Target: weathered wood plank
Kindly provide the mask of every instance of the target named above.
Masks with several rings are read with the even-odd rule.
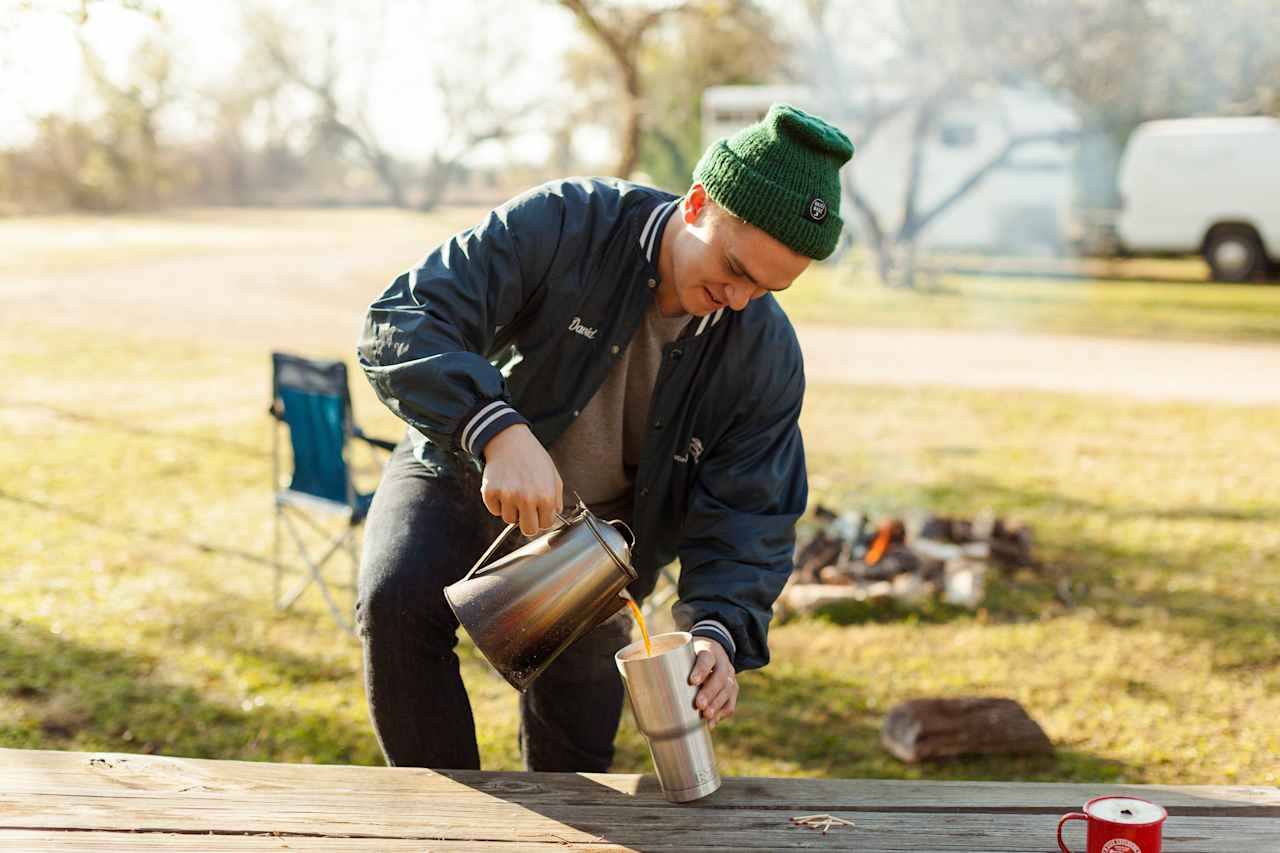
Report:
[[[236,801],[219,793],[194,796],[118,797],[47,796],[15,802],[0,799],[0,828],[148,830],[154,832],[275,833],[375,839],[416,839],[424,843],[447,840],[522,846],[553,843],[613,845],[643,849],[695,849],[730,846],[743,850],[780,850],[830,847],[820,833],[791,826],[787,812],[740,809],[731,811],[673,807],[619,809],[599,806],[544,806],[534,809],[503,802],[444,810],[418,810],[413,802],[356,797],[340,812],[332,813],[333,803],[282,802],[270,796],[253,801]],[[1037,839],[1051,839],[1057,815],[896,812],[835,812],[836,816],[856,822],[854,829],[837,831],[841,838],[853,836],[877,849],[901,851],[946,850],[1021,851]],[[1280,848],[1280,818],[1172,817],[1168,829],[1171,839],[1194,841],[1186,850],[1252,851],[1273,853]]]
[[[465,841],[606,843],[646,847],[674,840],[687,847],[732,845],[743,849],[778,850],[794,847],[811,831],[794,828],[788,818],[806,812],[744,809],[729,811],[670,806],[628,807],[562,804],[520,805],[494,798],[486,802],[424,802],[411,797],[348,795],[344,800],[258,794],[248,797],[221,792],[119,796],[64,795],[0,796],[0,828],[17,829],[190,831],[226,833],[269,832],[303,835],[461,840]],[[904,826],[941,825],[942,817],[925,813],[894,813],[893,820]],[[849,821],[870,813],[830,812]],[[1039,818],[1047,825],[1056,818],[1048,814]]]
[[[101,753],[83,753],[0,749],[0,794],[17,795],[75,794],[128,796],[161,793],[236,793],[248,796],[299,796],[311,802],[344,803],[354,796],[386,800],[412,797],[418,809],[498,801],[534,807],[543,805],[604,806],[615,808],[667,807],[652,776],[629,774],[562,774],[468,771],[436,771],[409,768],[297,765]],[[696,804],[699,809],[773,809],[803,812],[868,811],[993,812],[1057,813],[1078,808],[1089,798],[1100,793],[1125,793],[1158,801],[1173,814],[1280,817],[1280,788],[1259,786],[1156,786],[979,782],[926,782],[887,780],[740,778],[726,779],[723,789]]]
[[[215,853],[245,853],[249,851],[287,851],[291,853],[438,853],[492,853],[496,846],[491,842],[431,841],[404,839],[336,838],[258,835],[226,835],[157,833],[0,830],[0,850],[44,852],[117,853],[160,851]],[[519,846],[518,853],[627,853],[628,848],[615,845],[535,844],[525,842]],[[698,853],[738,853],[730,848],[719,851],[703,850]]]
[[[413,851],[417,853],[472,853],[507,850],[534,853],[554,851],[588,851],[592,853],[622,853],[627,850],[648,853],[739,853],[743,850],[855,850],[864,853],[958,853],[963,850],[990,853],[1043,853],[1054,848],[1055,820],[1035,815],[928,815],[916,813],[860,814],[855,826],[826,833],[793,827],[772,833],[766,841],[744,847],[739,831],[712,823],[694,834],[662,826],[621,830],[607,842],[591,843],[565,836],[544,841],[525,839],[462,840],[421,835],[410,838],[362,837],[335,838],[312,835],[202,834],[191,832],[125,832],[29,830],[0,829],[0,849],[65,851],[184,850],[230,851],[261,850],[313,851],[317,853],[357,853]],[[1226,818],[1174,817],[1166,824],[1163,849],[1168,853],[1275,853],[1280,847],[1280,822],[1272,818]],[[1068,838],[1083,848],[1083,833],[1077,826]]]

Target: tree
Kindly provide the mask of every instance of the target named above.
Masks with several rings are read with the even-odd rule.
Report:
[[[1115,27],[1086,46],[1085,61],[1064,62],[1046,72],[1046,82],[1072,93],[1120,144],[1139,122],[1155,118],[1198,115],[1280,115],[1280,43],[1271,36],[1280,26],[1280,6],[1269,0],[1196,0],[1174,3],[1160,0],[1120,3]],[[1105,62],[1096,58],[1101,49]]]
[[[830,0],[806,0],[812,35],[809,55],[822,72],[808,72],[823,108],[842,117],[857,146],[864,148],[890,125],[907,129],[906,171],[898,204],[886,209],[873,207],[849,168],[843,173],[844,186],[881,280],[888,285],[915,286],[917,246],[929,226],[1023,148],[1051,143],[1067,144],[1078,138],[1079,128],[1073,125],[1024,131],[1006,116],[1004,141],[951,187],[928,187],[934,198],[926,205],[923,181],[929,140],[939,132],[941,120],[955,104],[991,98],[1004,88],[1039,84],[1065,63],[1079,61],[1086,45],[1097,53],[1096,63],[1110,63],[1116,59],[1112,50],[1099,50],[1095,40],[1110,30],[1131,4],[1092,2],[1088,0],[996,0],[964,6],[932,0],[902,0],[880,4],[881,16],[872,19],[861,42],[835,43],[831,20],[852,14],[851,9]]]
[[[637,53],[641,42],[651,28],[665,15],[683,10],[683,5],[655,8],[623,8],[589,0],[558,0],[561,4],[575,15],[583,29],[605,49],[613,63],[621,87],[619,109],[622,118],[619,139],[620,152],[614,174],[626,178],[633,172],[638,158],[643,88]]]
[[[4,194],[19,204],[47,209],[62,206],[101,210],[150,205],[170,198],[181,178],[164,152],[163,117],[177,101],[171,50],[163,16],[150,3],[139,0],[23,0],[20,12],[60,23],[77,41],[87,90],[83,112],[71,115],[37,114],[30,117],[35,140],[23,150],[7,152],[0,176]],[[90,15],[108,7],[136,14],[146,34],[122,72],[110,73],[86,35]],[[12,31],[3,33],[4,39],[17,38]]]
[[[825,108],[843,115],[856,144],[863,149],[894,121],[910,126],[907,178],[898,205],[875,210],[852,177],[857,168],[845,171],[845,189],[883,282],[912,286],[917,242],[930,225],[1024,146],[1103,134],[1117,152],[1137,123],[1154,118],[1201,114],[1243,114],[1280,111],[1280,44],[1268,36],[1280,26],[1280,8],[1266,0],[1171,2],[1164,0],[990,0],[960,5],[943,0],[885,0],[853,6],[841,0],[805,0],[810,24],[803,55],[812,60],[801,78],[812,84]],[[1012,128],[1003,146],[928,206],[921,206],[921,181],[928,149],[923,144],[952,104],[989,95],[1002,87],[1031,85],[1069,97],[1083,115],[1083,126],[1024,136]],[[1095,184],[1112,185],[1114,161],[1094,173]],[[835,22],[858,21],[863,25],[853,31]]]
[[[79,42],[84,69],[101,105],[103,115],[95,124],[94,142],[102,155],[114,185],[115,206],[150,206],[172,190],[175,174],[163,156],[160,128],[161,114],[178,100],[173,83],[171,51],[155,36],[141,45],[132,58],[131,71],[126,81],[118,83],[111,78],[101,60],[82,35]]]
[[[198,120],[206,135],[192,148],[201,165],[198,171],[200,197],[204,200],[243,205],[257,203],[269,196],[318,177],[313,169],[309,175],[305,147],[299,141],[308,137],[309,123],[291,111],[291,93],[278,75],[255,64],[250,57],[242,56],[227,79],[208,83],[198,90],[195,105],[199,111]]]
[[[151,0],[19,0],[18,9],[23,12],[54,12],[64,15],[80,27],[87,23],[92,13],[101,7],[111,6],[128,11],[141,13],[158,20],[161,16],[160,8]]]
[[[171,198],[182,182],[182,175],[168,154],[161,132],[161,115],[175,102],[169,50],[160,39],[146,40],[135,54],[122,81],[113,80],[92,48],[81,38],[80,46],[84,67],[95,97],[98,114],[89,119],[50,114],[35,118],[35,139],[26,151],[9,153],[5,194],[43,208],[65,205],[81,209],[106,210],[153,205]]]
[[[272,70],[281,86],[304,95],[309,104],[313,152],[338,157],[349,156],[375,175],[391,205],[427,210],[437,205],[448,186],[461,172],[462,163],[481,144],[517,136],[537,102],[513,103],[503,97],[504,76],[515,64],[519,46],[494,39],[487,22],[504,11],[497,2],[472,3],[466,27],[458,32],[439,32],[437,37],[450,39],[451,55],[486,56],[486,63],[452,63],[443,59],[431,62],[420,77],[431,84],[438,106],[440,136],[408,156],[394,154],[369,114],[373,69],[381,58],[382,37],[378,32],[389,8],[385,1],[355,11],[344,7],[342,20],[333,14],[312,33],[300,33],[277,7],[258,7],[246,18],[252,53],[260,66]],[[374,31],[360,34],[361,57],[339,45],[339,31],[354,24]],[[424,92],[400,92],[407,109],[420,109]]]
[[[559,4],[571,11],[613,70],[613,86],[595,89],[602,57],[588,53],[570,57],[570,76],[586,91],[590,105],[583,113],[593,116],[617,116],[618,157],[612,173],[625,179],[635,171],[646,146],[651,161],[672,180],[690,166],[700,144],[698,110],[702,89],[715,83],[756,82],[775,69],[779,50],[769,19],[753,0],[689,0],[662,5],[586,0],[558,0]]]
[[[703,91],[711,86],[778,82],[783,79],[784,44],[778,38],[774,19],[752,2],[705,7],[700,14],[669,17],[656,28],[640,58],[645,90],[639,157],[639,167],[659,185],[681,193],[687,188],[694,167],[703,150],[701,111]]]
[[[408,194],[401,168],[382,144],[369,121],[364,106],[368,99],[366,91],[357,91],[346,97],[342,89],[346,76],[354,69],[337,50],[337,19],[331,16],[317,46],[309,44],[303,32],[293,26],[282,8],[262,6],[249,10],[245,20],[251,55],[262,67],[275,74],[279,88],[293,87],[310,100],[313,146],[318,151],[339,155],[351,150],[361,163],[373,171],[383,186],[389,203],[399,207],[407,206]],[[367,18],[361,16],[361,23],[367,23]]]

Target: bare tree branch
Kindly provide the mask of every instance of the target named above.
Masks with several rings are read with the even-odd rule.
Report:
[[[619,143],[620,150],[614,172],[619,177],[628,178],[635,169],[639,158],[641,136],[644,129],[643,110],[645,87],[640,65],[640,49],[648,36],[659,24],[675,15],[707,15],[702,3],[686,0],[643,10],[626,9],[621,3],[613,5],[597,0],[557,0],[561,6],[572,12],[585,31],[604,48],[613,61],[621,82],[621,100],[622,124]],[[742,7],[741,0],[729,0],[720,14],[733,15]]]

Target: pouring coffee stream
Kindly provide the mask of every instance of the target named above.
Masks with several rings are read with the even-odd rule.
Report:
[[[645,654],[647,658],[653,655],[650,637],[644,617],[641,609],[630,594],[624,589],[620,595],[626,599],[627,604],[630,608],[635,619],[640,628],[645,649]]]

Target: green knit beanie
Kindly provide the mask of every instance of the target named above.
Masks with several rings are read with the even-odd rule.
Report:
[[[693,172],[694,181],[701,183],[714,202],[798,252],[815,259],[824,259],[834,251],[841,231],[839,169],[853,156],[854,147],[846,135],[823,120],[786,104],[773,104],[763,120],[709,146]]]

